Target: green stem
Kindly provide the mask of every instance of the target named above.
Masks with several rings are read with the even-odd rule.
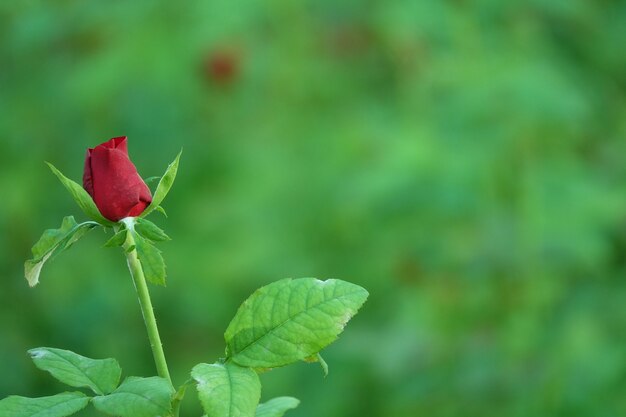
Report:
[[[127,218],[122,220],[126,226],[128,231],[126,240],[123,246],[127,259],[128,266],[131,274],[138,297],[149,339],[158,375],[168,381],[172,387],[173,387],[157,325],[147,284],[142,267],[137,255],[134,233],[134,218]],[[179,403],[173,408],[173,416],[178,417]]]

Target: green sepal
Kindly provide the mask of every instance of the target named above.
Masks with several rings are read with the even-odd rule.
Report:
[[[154,209],[157,211],[162,214],[165,218],[168,218],[168,216],[165,210],[162,206],[158,206]]]
[[[332,279],[324,281],[311,278],[287,279],[275,282],[259,289],[242,304],[225,332],[228,357],[241,366],[256,368],[275,368],[310,358],[334,341],[343,330],[348,321],[354,316],[370,294],[360,286],[344,281]]]
[[[87,232],[100,224],[92,221],[77,224],[73,216],[68,216],[63,219],[61,227],[57,229],[51,229],[45,230],[41,237],[32,248],[33,258],[26,261],[24,265],[25,271],[25,277],[31,287],[38,284],[41,270],[45,262],[52,259],[60,253],[67,249]]]
[[[241,367],[233,363],[226,363],[204,364],[195,365],[191,373],[192,378],[196,381],[199,398],[207,417],[254,417],[260,399],[261,389],[260,381],[255,371],[249,368]]]
[[[123,228],[113,235],[104,245],[104,247],[117,247],[121,246],[125,243],[127,235],[127,229]]]
[[[133,233],[135,241],[135,248],[137,252],[137,256],[141,264],[146,279],[153,284],[164,286],[166,285],[166,272],[165,263],[161,254],[161,251],[158,249],[147,240],[137,233]]]
[[[255,417],[282,417],[288,410],[297,408],[301,401],[293,397],[278,397],[270,400],[264,403],[258,405],[256,412]]]
[[[164,174],[161,178],[153,195],[151,204],[141,213],[140,217],[145,217],[150,214],[153,210],[157,209],[165,198],[172,186],[176,176],[178,168],[180,157],[182,153],[182,149],[176,157],[173,162],[169,164]]]
[[[72,387],[88,387],[99,395],[109,394],[118,386],[122,370],[120,366],[116,360],[111,358],[105,359],[93,359],[82,356],[70,351],[54,348],[40,347],[28,351],[33,361],[38,368],[48,372],[56,379]]]
[[[52,396],[35,398],[31,398],[19,396],[10,396],[0,401],[0,417],[67,417],[81,410],[89,403],[90,399],[84,393],[78,392],[66,392]]]
[[[167,241],[171,239],[166,233],[155,224],[150,221],[146,219],[141,218],[137,218],[134,228],[141,236],[148,239],[152,241]]]
[[[117,389],[110,394],[105,396],[97,396],[91,400],[97,410],[110,415],[124,417],[144,417],[169,416],[171,409],[171,402],[174,391],[171,385],[166,379],[159,377],[142,378],[138,377],[128,377]]]
[[[63,185],[70,193],[78,205],[87,216],[93,220],[104,226],[112,227],[114,223],[102,216],[91,196],[87,192],[84,188],[77,183],[63,175],[52,163],[46,162],[49,167]]]

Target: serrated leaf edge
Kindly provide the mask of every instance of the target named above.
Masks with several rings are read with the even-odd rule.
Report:
[[[358,312],[369,296],[369,292],[359,285],[351,283],[350,282],[336,279],[322,280],[317,280],[325,284],[332,281],[345,282],[358,288],[356,290],[328,300],[323,301],[307,308],[309,310],[317,307],[331,301],[351,296],[352,295],[365,293],[365,298],[359,307],[351,314],[346,314],[342,323],[341,322],[342,330],[345,326]],[[296,317],[306,313],[304,310],[291,316],[256,339],[252,341],[242,348],[238,352],[234,353],[228,349],[227,356],[240,366],[247,366],[238,363],[235,357],[273,332],[290,322]],[[292,281],[295,279],[289,278],[275,282],[286,281]],[[244,304],[249,300],[247,300],[241,305],[240,309],[244,307]],[[229,341],[227,340],[228,347],[230,347]],[[239,309],[235,316],[236,317],[239,313]],[[286,366],[288,363],[280,366]],[[314,353],[319,354],[319,351]]]

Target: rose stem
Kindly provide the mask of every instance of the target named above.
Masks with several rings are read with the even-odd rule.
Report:
[[[135,286],[147,331],[158,375],[167,380],[173,388],[173,386],[167,364],[155,317],[149,292],[142,267],[137,256],[137,252],[135,248],[134,227],[134,218],[127,218],[122,220],[126,226],[128,232],[123,248],[126,254],[128,266]],[[174,408],[174,416],[178,416],[179,403]]]

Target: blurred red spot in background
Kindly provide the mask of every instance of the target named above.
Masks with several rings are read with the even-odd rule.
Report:
[[[223,49],[217,49],[208,53],[205,59],[204,66],[204,72],[206,77],[211,81],[220,84],[227,84],[232,82],[237,76],[239,72],[239,57],[233,50]]]

